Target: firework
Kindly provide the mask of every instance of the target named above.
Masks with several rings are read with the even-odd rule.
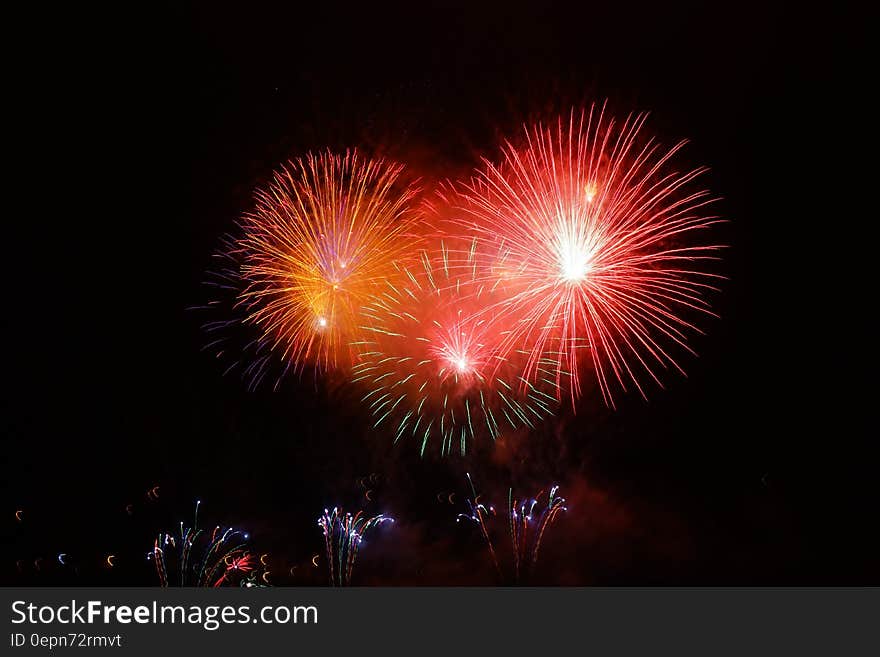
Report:
[[[720,277],[705,270],[721,247],[706,242],[704,235],[720,219],[705,213],[714,199],[694,184],[706,169],[698,168],[681,173],[672,167],[684,141],[666,149],[644,134],[645,113],[627,117],[621,124],[593,107],[547,127],[540,125],[525,129],[523,145],[504,144],[502,164],[488,163],[461,191],[460,213],[451,219],[461,229],[475,233],[508,261],[508,298],[485,308],[487,315],[507,317],[511,327],[498,349],[502,355],[524,347],[530,354],[522,374],[530,381],[542,376],[547,353],[555,353],[557,371],[570,373],[572,402],[580,394],[579,361],[587,346],[605,402],[614,407],[614,385],[625,391],[632,385],[645,397],[644,378],[660,383],[661,370],[672,368],[681,371],[675,351],[693,352],[687,337],[699,331],[689,315],[711,314],[706,296]]]
[[[258,327],[247,322],[249,308],[240,300],[247,284],[242,275],[246,254],[245,250],[231,234],[221,238],[221,245],[212,257],[213,263],[203,284],[209,291],[209,300],[204,304],[190,309],[207,313],[207,318],[201,326],[208,339],[202,350],[213,353],[217,360],[223,363],[223,375],[236,372],[244,379],[249,389],[254,390],[268,378],[273,380],[273,387],[277,388],[293,363],[273,357],[272,345],[263,340]]]
[[[206,313],[206,318],[200,326],[208,338],[201,350],[212,354],[222,366],[222,376],[237,375],[244,381],[248,390],[254,391],[265,384],[277,390],[288,373],[303,364],[292,359],[279,357],[272,343],[267,341],[257,325],[249,321],[249,304],[243,302],[242,297],[247,283],[241,275],[247,253],[235,237],[226,234],[221,240],[221,245],[212,256],[213,264],[207,272],[203,284],[209,291],[209,301],[189,309]]]
[[[532,426],[553,412],[557,396],[554,363],[544,358],[536,362],[537,380],[527,381],[520,376],[521,354],[512,349],[502,358],[496,349],[504,330],[481,311],[504,296],[499,280],[487,285],[482,256],[477,255],[477,240],[453,248],[442,241],[436,250],[421,250],[419,265],[401,268],[402,283],[389,284],[364,307],[360,352],[353,368],[353,380],[369,389],[363,397],[375,417],[374,427],[389,426],[395,434],[394,443],[406,437],[417,440],[423,455],[428,444],[436,441],[443,456],[456,448],[464,455],[468,443],[483,433],[496,440],[503,431]]]
[[[489,533],[487,525],[487,521],[490,516],[495,516],[495,509],[491,505],[487,506],[480,502],[480,496],[476,491],[473,482],[469,473],[466,474],[471,492],[471,497],[465,499],[465,503],[467,507],[467,512],[458,514],[456,521],[459,522],[463,519],[473,523],[479,528],[480,532],[486,543],[491,559],[500,578],[503,578],[502,570]]]
[[[364,537],[371,530],[387,522],[394,523],[393,518],[383,515],[368,517],[361,511],[354,515],[334,507],[332,512],[325,509],[323,515],[319,517],[318,524],[322,530],[325,542],[330,586],[350,586],[355,562]]]
[[[227,585],[245,585],[253,580],[259,567],[259,562],[250,552],[247,546],[248,534],[229,528],[215,527],[210,534],[198,527],[198,512],[201,501],[197,501],[192,527],[185,527],[181,521],[178,534],[160,533],[154,542],[154,546],[147,556],[154,563],[161,587],[167,587],[172,581],[181,586],[216,587]]]
[[[298,369],[310,362],[322,370],[348,362],[349,350],[357,332],[359,308],[394,269],[392,264],[405,259],[414,249],[416,214],[409,209],[416,189],[401,182],[402,166],[364,158],[354,151],[340,155],[324,153],[297,160],[280,169],[267,189],[256,192],[256,208],[242,220],[241,235],[236,241],[231,260],[240,265],[231,282],[242,287],[237,300],[243,323],[256,328],[260,356],[273,353],[286,368]]]
[[[534,498],[515,499],[512,487],[508,492],[508,528],[513,558],[512,572],[516,583],[531,575],[537,562],[541,546],[546,532],[556,521],[559,513],[567,510],[565,499],[557,494],[560,487],[553,485],[546,496],[546,503],[542,502],[544,491],[539,492]],[[500,579],[504,579],[503,571],[497,555],[490,530],[489,521],[497,515],[494,506],[481,502],[469,473],[467,477],[472,497],[466,498],[467,512],[458,514],[457,521],[466,520],[477,526],[490,554],[491,559]]]
[[[514,559],[515,580],[519,581],[522,574],[530,574],[537,562],[539,552],[545,532],[555,521],[559,513],[566,510],[565,499],[557,495],[558,486],[554,485],[550,488],[546,505],[542,506],[540,502],[543,492],[530,500],[516,500],[513,496],[513,488],[509,489],[508,496],[509,527]],[[529,569],[523,573],[523,569]]]

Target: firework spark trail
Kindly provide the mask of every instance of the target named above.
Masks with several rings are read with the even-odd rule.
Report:
[[[248,552],[242,556],[223,558],[225,569],[220,577],[212,586],[217,587],[222,586],[224,582],[230,581],[232,576],[240,574],[245,575],[252,572],[256,566],[256,557]]]
[[[559,486],[555,485],[550,488],[546,503],[542,506],[541,500],[544,495],[543,490],[533,498],[515,499],[511,487],[508,492],[508,530],[512,548],[514,581],[519,583],[523,576],[528,576],[532,574],[537,563],[541,546],[546,532],[556,521],[559,513],[567,510],[565,499],[558,495]],[[466,499],[467,512],[457,515],[457,521],[464,519],[471,522],[477,526],[487,546],[493,563],[500,579],[504,581],[504,575],[493,542],[488,524],[489,517],[496,515],[495,508],[480,502],[470,475],[466,473],[472,496]]]
[[[543,491],[530,500],[516,500],[513,496],[513,488],[509,489],[508,498],[509,526],[514,559],[515,580],[520,580],[522,566],[526,563],[530,574],[537,562],[540,549],[545,532],[556,520],[559,513],[567,510],[564,498],[557,496],[558,486],[554,485],[550,490],[546,506],[540,508],[539,506]],[[540,509],[536,522],[534,516],[536,507]]]
[[[244,322],[258,328],[260,342],[286,365],[296,370],[309,363],[323,370],[348,362],[350,344],[357,332],[359,307],[388,276],[394,274],[393,266],[415,250],[417,214],[410,207],[417,190],[401,182],[402,166],[365,158],[353,151],[338,155],[327,152],[294,161],[279,170],[270,186],[256,193],[256,209],[244,217],[235,249],[240,249],[242,289],[238,300],[245,313]]]
[[[495,516],[495,509],[491,505],[487,507],[479,501],[480,496],[476,492],[473,482],[469,473],[466,473],[472,496],[464,501],[468,508],[468,513],[458,514],[456,521],[459,522],[463,519],[474,523],[479,529],[486,543],[491,558],[500,579],[503,579],[503,573],[488,530],[486,521],[490,514]]]
[[[329,580],[331,586],[350,586],[356,559],[364,536],[371,530],[387,522],[394,523],[393,518],[381,514],[376,516],[368,517],[360,510],[355,516],[336,507],[331,511],[325,509],[323,515],[318,518],[318,525],[322,528],[328,563]]]
[[[501,296],[499,281],[487,286],[484,280],[478,241],[472,240],[452,247],[442,240],[435,251],[422,250],[419,266],[401,268],[403,283],[390,283],[362,309],[362,341],[356,345],[360,352],[353,367],[353,381],[369,389],[363,397],[375,418],[374,429],[385,423],[393,428],[395,443],[408,436],[419,441],[422,456],[430,442],[439,442],[440,454],[447,455],[456,447],[464,455],[468,443],[483,433],[495,440],[505,431],[534,426],[554,412],[558,395],[555,362],[545,357],[536,362],[537,379],[529,382],[522,378],[520,371],[523,355],[513,350],[500,359],[496,347],[505,330],[480,311]]]
[[[209,299],[205,304],[189,308],[207,313],[206,319],[201,326],[208,340],[201,350],[213,353],[217,359],[224,362],[224,376],[237,370],[250,391],[260,386],[268,376],[274,379],[273,387],[277,388],[292,364],[273,357],[271,345],[260,339],[259,327],[246,323],[247,309],[240,299],[246,284],[241,275],[246,253],[233,235],[226,235],[221,240],[220,248],[212,255],[213,263],[203,284],[209,291]]]
[[[506,142],[501,165],[488,162],[473,180],[462,187],[460,213],[451,219],[460,229],[478,236],[506,255],[513,267],[509,274],[519,287],[506,299],[484,309],[490,315],[510,318],[512,327],[499,348],[502,355],[526,345],[530,355],[523,376],[532,381],[548,351],[555,352],[558,372],[570,372],[572,403],[581,393],[577,355],[587,345],[605,403],[614,407],[613,380],[626,392],[631,384],[645,397],[642,379],[646,376],[662,387],[658,370],[672,368],[684,373],[673,354],[673,348],[693,353],[687,342],[688,334],[701,331],[685,316],[691,313],[713,315],[705,297],[722,277],[703,270],[722,247],[704,242],[704,231],[722,220],[705,212],[714,199],[693,184],[707,169],[699,168],[682,173],[672,169],[674,158],[685,142],[666,149],[642,133],[647,114],[630,115],[621,124],[594,107],[547,127],[539,125],[526,129],[523,147]]]
[[[256,568],[256,563],[247,546],[248,534],[229,528],[216,527],[210,535],[198,527],[198,512],[201,501],[197,501],[192,527],[185,527],[181,521],[178,536],[163,532],[155,539],[153,547],[147,558],[153,561],[162,587],[169,587],[169,559],[177,559],[177,581],[179,586],[218,587],[226,583],[238,583]]]

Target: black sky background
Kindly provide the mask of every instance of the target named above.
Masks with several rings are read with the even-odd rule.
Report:
[[[359,478],[374,474],[376,501],[367,507],[399,519],[393,530],[382,529],[364,552],[355,580],[365,585],[494,583],[478,537],[453,521],[460,507],[439,503],[437,494],[466,491],[465,471],[500,507],[510,484],[525,494],[557,481],[571,507],[548,540],[535,584],[878,584],[874,408],[871,243],[869,121],[863,40],[866,18],[834,9],[815,14],[743,3],[722,7],[548,2],[515,4],[243,5],[146,6],[123,15],[100,11],[20,17],[27,42],[7,79],[17,120],[8,124],[10,142],[4,327],[8,366],[3,404],[2,584],[153,584],[145,556],[155,534],[189,518],[196,498],[207,521],[248,527],[258,551],[270,553],[277,584],[323,583],[308,561],[322,546],[315,520],[323,506],[364,504]],[[712,166],[707,182],[723,199],[726,285],[716,300],[721,319],[707,324],[685,379],[670,377],[667,391],[653,391],[648,402],[629,396],[614,413],[592,397],[540,431],[463,459],[426,460],[372,432],[353,392],[306,377],[252,393],[200,347],[206,342],[194,306],[207,301],[202,281],[213,251],[278,163],[313,149],[354,147],[398,159],[435,178],[465,174],[524,122],[605,98],[616,114],[650,109],[649,127],[666,142],[688,137],[687,163]],[[117,554],[117,568],[102,565],[108,553]],[[159,485],[158,501],[145,495]]]

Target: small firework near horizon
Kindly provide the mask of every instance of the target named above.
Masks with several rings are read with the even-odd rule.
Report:
[[[477,526],[485,542],[494,566],[499,578],[503,579],[503,572],[489,532],[487,523],[491,516],[495,516],[496,512],[494,506],[485,504],[480,501],[481,495],[477,493],[470,474],[466,473],[467,478],[471,493],[471,497],[465,499],[465,503],[467,507],[467,513],[459,513],[456,518],[456,522],[460,522],[463,519],[472,523]]]
[[[353,515],[335,506],[331,512],[326,508],[317,521],[323,532],[325,544],[329,581],[331,586],[347,586],[351,584],[354,567],[361,545],[367,533],[385,523],[393,523],[394,519],[382,514],[370,517],[360,511]]]
[[[559,485],[552,485],[546,495],[546,504],[540,502],[546,491],[541,491],[532,499],[515,499],[512,487],[508,493],[508,511],[511,543],[514,556],[515,579],[518,583],[522,577],[530,577],[537,563],[540,549],[546,532],[555,522],[559,513],[567,510],[565,499],[558,495]]]
[[[533,576],[545,535],[557,520],[560,513],[567,511],[566,500],[558,494],[559,486],[554,485],[530,498],[516,498],[512,487],[508,489],[508,536],[512,553],[512,582],[519,584],[530,581]],[[469,473],[466,474],[471,494],[465,501],[467,512],[458,514],[457,521],[465,520],[477,526],[486,545],[495,569],[501,581],[505,581],[505,573],[498,556],[492,536],[490,520],[498,515],[494,506],[482,500],[483,494],[478,494]]]
[[[192,527],[185,527],[181,520],[178,534],[160,532],[147,556],[154,564],[161,587],[167,587],[171,585],[201,587],[242,586],[252,586],[263,564],[248,548],[249,535],[243,531],[217,526],[210,533],[198,527],[198,514],[201,501],[196,501]]]

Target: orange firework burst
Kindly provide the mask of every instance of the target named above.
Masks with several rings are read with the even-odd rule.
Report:
[[[309,362],[324,369],[348,362],[350,343],[355,342],[360,306],[394,269],[394,264],[414,251],[413,225],[417,216],[410,208],[416,189],[401,182],[402,166],[365,158],[353,151],[342,155],[324,153],[297,160],[280,169],[267,189],[256,192],[256,209],[244,218],[239,245],[243,252],[241,275],[244,285],[239,299],[245,310],[244,322],[258,327],[261,343],[281,358],[286,367],[298,368]]]
[[[572,400],[580,393],[577,357],[588,347],[604,399],[613,407],[612,380],[625,391],[631,384],[644,396],[643,377],[659,382],[660,370],[671,367],[681,371],[674,351],[689,350],[688,334],[698,330],[689,315],[711,314],[705,296],[719,276],[706,271],[703,265],[717,259],[718,246],[706,243],[702,235],[720,219],[704,212],[713,199],[693,183],[706,169],[698,168],[682,173],[672,169],[673,159],[685,142],[666,149],[642,134],[647,115],[628,116],[621,124],[593,107],[547,127],[540,125],[525,130],[523,145],[504,144],[502,164],[485,163],[484,169],[462,189],[461,214],[452,220],[492,245],[495,252],[504,253],[513,294],[485,311],[509,318],[511,327],[500,348],[501,354],[524,348],[531,354],[523,376],[533,381],[548,352],[557,354],[557,371],[572,373]]]

